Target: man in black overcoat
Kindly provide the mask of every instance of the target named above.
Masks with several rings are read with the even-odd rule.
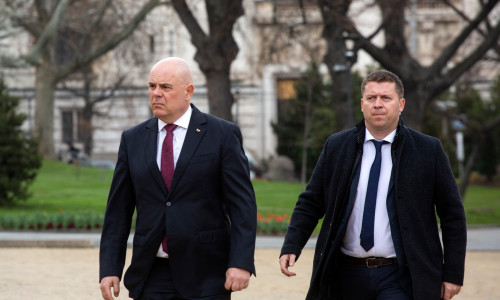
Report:
[[[361,299],[420,300],[449,299],[458,294],[463,283],[466,248],[466,223],[464,210],[458,188],[447,158],[439,140],[406,127],[400,117],[405,105],[403,84],[395,74],[384,70],[371,73],[362,84],[361,109],[365,118],[355,128],[331,135],[327,140],[306,189],[298,198],[280,255],[280,270],[287,276],[296,275],[288,268],[294,265],[319,220],[324,217],[316,247],[310,288],[306,299],[333,299],[354,300]]]

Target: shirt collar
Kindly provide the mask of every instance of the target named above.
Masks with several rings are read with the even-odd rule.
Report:
[[[382,140],[392,144],[394,140],[396,134],[396,130],[395,128],[392,132],[382,139]],[[373,136],[369,131],[369,130],[365,128],[365,144],[367,141],[374,140],[378,140],[373,137]]]
[[[192,113],[192,108],[193,107],[189,106],[187,111],[178,119],[172,124],[174,124],[178,125],[180,127],[187,129],[189,125],[190,120]],[[159,119],[158,120],[158,130],[159,132],[163,129],[165,125],[168,125],[166,123]]]

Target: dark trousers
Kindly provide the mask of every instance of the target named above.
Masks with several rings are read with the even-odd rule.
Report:
[[[361,266],[353,266],[342,262],[341,279],[342,300],[409,300],[413,299],[405,293],[399,281],[399,273],[398,264],[394,264],[386,266],[374,268],[369,268]]]
[[[173,281],[169,261],[168,259],[156,258],[148,279],[145,284],[141,297],[137,300],[230,300],[231,298],[230,294],[222,295],[217,295],[199,298],[191,298],[187,299],[181,297],[176,290]]]

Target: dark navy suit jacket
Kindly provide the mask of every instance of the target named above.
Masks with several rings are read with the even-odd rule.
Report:
[[[136,209],[136,223],[131,264],[124,277],[124,283],[133,298],[137,298],[141,293],[163,237],[166,232],[173,280],[178,291],[184,298],[199,297],[228,293],[224,288],[226,268],[235,267],[245,269],[255,274],[254,257],[256,226],[256,206],[254,192],[249,176],[249,165],[243,149],[241,132],[236,125],[199,111],[193,105],[193,111],[182,149],[175,169],[170,191],[166,189],[156,162],[158,126],[158,118],[153,118],[123,132],[115,171],[108,199],[100,246],[100,279],[107,276],[117,276],[121,278],[125,262],[125,253],[133,215]]]

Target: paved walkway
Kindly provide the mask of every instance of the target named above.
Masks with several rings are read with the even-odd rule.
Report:
[[[98,247],[100,242],[100,233],[76,232],[46,232],[24,231],[0,231],[0,247],[62,247],[81,248]],[[467,251],[500,251],[500,227],[473,227],[468,229],[468,238]],[[260,249],[278,249],[282,246],[284,237],[280,236],[258,236],[256,242],[256,247]],[[316,243],[316,238],[312,237],[307,244],[305,248],[314,248]],[[131,246],[133,235],[128,240],[129,246]]]

